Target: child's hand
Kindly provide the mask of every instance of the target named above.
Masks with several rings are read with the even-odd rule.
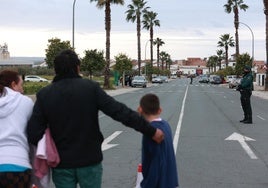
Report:
[[[157,129],[153,137],[152,138],[155,142],[160,143],[164,140],[164,133],[159,129]]]

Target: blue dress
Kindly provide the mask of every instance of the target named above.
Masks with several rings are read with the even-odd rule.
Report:
[[[142,169],[143,179],[141,183],[141,188],[175,188],[179,186],[179,183],[177,170],[176,161],[173,145],[172,133],[168,122],[163,120],[159,121],[155,121],[151,122],[151,125],[162,130],[165,135],[164,141],[160,144],[158,144],[149,137],[143,136],[142,143]]]

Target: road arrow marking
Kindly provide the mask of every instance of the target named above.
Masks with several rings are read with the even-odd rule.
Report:
[[[116,146],[120,144],[109,144],[109,142],[110,142],[114,139],[120,134],[123,132],[121,131],[115,131],[115,132],[104,140],[102,144],[102,151],[104,151]]]
[[[246,142],[247,141],[255,141],[254,139],[244,136],[235,132],[227,138],[224,140],[229,140],[238,141],[241,145],[243,149],[244,149],[251,159],[258,159],[257,157],[251,149]]]

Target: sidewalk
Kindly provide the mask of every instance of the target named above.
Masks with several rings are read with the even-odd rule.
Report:
[[[264,91],[264,87],[258,86],[255,84],[254,85],[254,92],[253,90],[252,95],[265,99],[267,99],[268,101],[268,91]]]
[[[114,96],[129,92],[139,90],[143,88],[141,87],[137,87],[133,88],[135,87],[126,86],[122,87],[123,86],[117,86],[116,89],[110,90],[105,90],[107,94],[111,95],[109,96]],[[147,87],[151,87],[152,85],[152,83],[147,83]]]

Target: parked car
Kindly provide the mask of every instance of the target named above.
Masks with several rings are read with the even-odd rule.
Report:
[[[229,83],[229,88],[232,88],[230,89],[235,88],[240,84],[242,78],[233,78]]]
[[[34,75],[28,75],[27,77],[26,75],[24,81],[29,82],[48,82],[48,80],[44,78]]]
[[[147,81],[145,77],[143,76],[134,76],[132,80],[132,82],[131,86],[133,87],[137,87],[137,86],[145,88],[146,86],[147,88]]]
[[[163,79],[159,76],[152,78],[152,83],[163,83]]]
[[[237,78],[237,76],[235,75],[227,75],[226,78],[226,83],[228,83],[232,81],[232,80]]]
[[[213,84],[221,84],[222,82],[222,78],[220,76],[216,75],[215,74],[212,78],[211,80],[210,78],[210,83]]]
[[[168,83],[169,81],[168,77],[166,76],[160,76],[160,78],[164,81],[162,82]]]
[[[199,83],[209,83],[209,77],[206,75],[200,75],[199,78]]]
[[[177,74],[176,73],[172,73],[170,77],[172,79],[176,79],[177,78]]]

